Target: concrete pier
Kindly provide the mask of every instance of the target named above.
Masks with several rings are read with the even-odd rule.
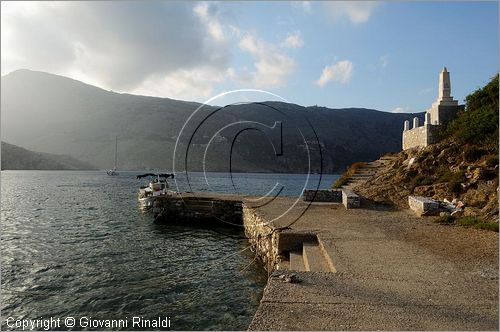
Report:
[[[249,327],[250,330],[498,330],[498,233],[436,224],[429,219],[423,220],[409,211],[388,211],[372,206],[351,210],[338,203],[313,203],[300,201],[281,218],[277,218],[296,201],[288,198],[277,198],[271,204],[260,205],[250,198],[233,196],[226,199],[241,202],[241,218],[246,234],[270,275],[261,303]],[[302,214],[309,203],[309,208]]]

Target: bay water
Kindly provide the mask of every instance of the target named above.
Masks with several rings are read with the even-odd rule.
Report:
[[[84,317],[100,320],[139,317],[147,319],[169,317],[172,330],[243,330],[247,328],[259,303],[268,275],[249,249],[249,243],[242,238],[242,230],[231,230],[228,236],[205,229],[153,224],[151,214],[138,210],[137,190],[145,182],[135,179],[136,172],[121,172],[119,176],[108,176],[103,171],[1,171],[1,249],[2,329],[9,329],[5,320],[10,317],[14,320],[47,318]],[[195,190],[258,195],[264,195],[278,182],[283,185],[282,196],[299,196],[304,186],[305,174],[238,174],[216,173],[191,173],[189,189]],[[320,188],[328,188],[337,176],[323,174]],[[172,186],[186,189],[186,182],[180,176]],[[319,180],[319,175],[310,175],[313,182]]]

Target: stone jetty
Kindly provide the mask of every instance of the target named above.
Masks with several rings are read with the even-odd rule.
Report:
[[[498,330],[498,233],[436,224],[429,220],[420,218],[408,210],[395,210],[364,204],[358,209],[348,209],[340,202],[310,202],[288,198],[277,198],[267,204],[254,198],[237,196],[189,194],[182,198],[198,197],[198,202],[214,200],[226,203],[216,203],[214,211],[228,215],[234,210],[237,215],[231,222],[239,221],[255,251],[263,263],[270,276],[259,307],[249,327],[250,330]],[[339,193],[331,195],[338,201]],[[210,213],[206,205],[203,213]]]

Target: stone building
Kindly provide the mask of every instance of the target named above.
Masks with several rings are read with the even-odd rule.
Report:
[[[438,98],[426,112],[424,124],[420,126],[418,117],[413,118],[413,125],[410,130],[410,123],[408,120],[404,122],[404,128],[402,136],[402,146],[404,150],[416,147],[425,147],[438,141],[438,136],[440,126],[446,125],[455,117],[458,111],[465,107],[462,105],[458,105],[458,101],[453,99],[451,95],[451,85],[450,74],[445,66],[439,76],[439,85]]]

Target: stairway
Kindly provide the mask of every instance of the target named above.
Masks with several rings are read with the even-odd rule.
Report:
[[[290,252],[289,269],[297,271],[306,271],[329,272],[335,272],[335,268],[334,268],[332,263],[330,257],[327,257],[327,253],[321,248],[320,244],[314,243],[305,242],[302,246],[302,250],[296,250]]]
[[[359,168],[353,176],[349,180],[346,184],[341,187],[341,189],[351,190],[356,186],[360,185],[366,182],[379,172],[382,168],[383,169],[395,160],[396,157],[392,156],[384,156],[379,159],[375,161],[369,162],[365,165]]]

